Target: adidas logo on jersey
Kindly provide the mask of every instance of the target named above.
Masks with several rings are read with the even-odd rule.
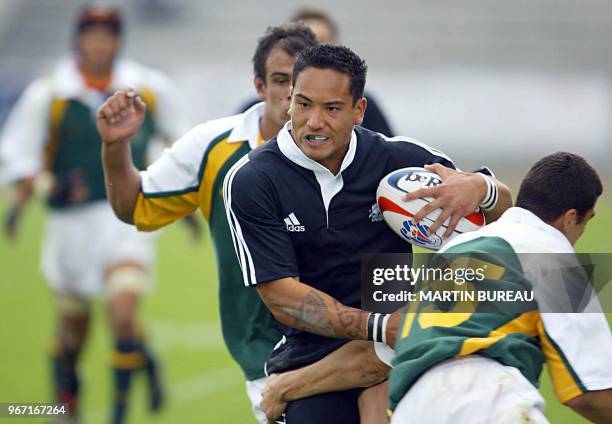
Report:
[[[370,209],[369,212],[369,219],[373,222],[379,222],[383,221],[384,218],[382,213],[377,203],[374,203]]]
[[[304,232],[305,230],[305,226],[300,224],[299,220],[297,218],[293,212],[292,211],[284,220],[288,232]]]

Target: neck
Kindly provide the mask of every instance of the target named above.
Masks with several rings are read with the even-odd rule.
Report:
[[[278,134],[282,127],[276,124],[264,114],[260,121],[260,129],[262,136],[264,140],[268,140],[274,137]]]
[[[347,147],[338,158],[330,158],[326,160],[320,161],[319,163],[330,171],[333,175],[337,175],[340,171],[342,163],[348,151],[348,145]]]
[[[80,59],[79,63],[79,67],[81,71],[89,76],[96,78],[103,78],[107,77],[111,74],[112,68],[112,63],[105,65],[100,65],[94,64],[88,61]]]

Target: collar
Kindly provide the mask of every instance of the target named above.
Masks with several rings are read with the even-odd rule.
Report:
[[[94,89],[88,88],[81,73],[78,68],[78,58],[73,55],[61,60],[55,68],[52,79],[55,94],[62,97],[71,98],[88,97],[93,92],[98,92]],[[125,59],[117,58],[114,63],[111,75],[111,82],[108,88],[109,92],[113,92],[117,90],[133,86],[137,89],[147,83],[147,76],[143,68],[135,63]]]
[[[259,121],[264,112],[265,105],[263,101],[252,106],[239,116],[241,117],[228,137],[228,142],[232,143],[235,142],[241,142],[247,140],[252,151],[258,146],[260,135]]]
[[[319,163],[307,157],[297,145],[294,140],[289,131],[292,129],[291,121],[288,121],[278,134],[277,141],[281,153],[294,163],[306,169],[313,171],[325,171],[330,174],[333,175],[328,169]],[[354,129],[351,133],[351,138],[349,144],[349,148],[343,160],[339,173],[340,174],[351,165],[355,157],[357,145],[357,137]]]
[[[561,243],[562,243],[572,251],[574,250],[569,241],[561,231],[543,221],[529,210],[519,207],[511,207],[503,213],[503,215],[499,218],[498,222],[511,221],[516,222],[534,227],[538,229],[546,232],[550,235],[555,238]]]

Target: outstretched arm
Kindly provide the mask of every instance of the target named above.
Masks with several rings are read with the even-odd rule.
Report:
[[[274,374],[269,377],[267,385],[264,391],[261,406],[270,422],[277,418],[284,412],[287,402],[322,393],[345,390],[360,387],[370,387],[385,380],[390,368],[379,360],[374,350],[374,343],[365,341],[351,341],[322,359],[305,367],[280,374]]]
[[[129,141],[136,133],[144,121],[146,106],[142,100],[132,89],[125,91],[118,91],[105,102],[99,109],[96,116],[97,127],[102,139],[102,159],[104,171],[106,189],[109,200],[118,218],[127,223],[133,224],[133,214],[140,189],[141,181],[139,172],[133,163]]]

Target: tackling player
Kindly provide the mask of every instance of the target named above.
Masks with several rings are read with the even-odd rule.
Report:
[[[605,316],[600,313],[542,313],[536,310],[522,313],[482,313],[477,309],[472,313],[426,313],[423,304],[417,309],[406,314],[396,341],[396,355],[390,378],[390,405],[394,412],[391,423],[472,423],[476,421],[505,423],[526,422],[547,423],[543,414],[544,402],[537,389],[542,363],[546,361],[558,400],[598,424],[612,421],[612,336]],[[602,185],[596,171],[577,155],[561,152],[544,157],[532,167],[522,182],[515,207],[505,212],[499,220],[477,231],[460,235],[441,250],[440,254],[456,254],[495,262],[487,268],[500,271],[487,273],[487,285],[495,284],[510,288],[521,286],[525,280],[538,292],[556,292],[562,289],[562,281],[553,278],[574,254],[573,246],[593,216],[596,201],[602,192]],[[533,255],[520,254],[541,254],[536,262]],[[549,300],[540,296],[539,303]]]
[[[304,48],[316,45],[313,33],[302,25],[291,24],[269,28],[259,41],[253,58],[255,87],[262,103],[258,103],[244,113],[204,123],[194,128],[145,171],[140,174],[134,166],[129,146],[131,140],[146,116],[145,102],[132,91],[119,91],[100,108],[97,115],[98,128],[103,140],[103,155],[108,195],[117,215],[124,221],[135,225],[141,230],[152,231],[167,225],[199,208],[208,222],[215,247],[219,278],[219,292],[223,335],[229,351],[241,367],[247,380],[247,391],[257,419],[265,423],[265,417],[259,406],[262,390],[265,385],[264,363],[281,336],[273,327],[273,318],[257,294],[242,287],[242,273],[235,256],[222,198],[222,182],[229,168],[245,155],[268,139],[275,136],[288,119],[292,70],[295,57]]]
[[[71,414],[76,415],[79,401],[78,359],[88,334],[91,300],[97,294],[104,292],[108,295],[108,315],[116,349],[111,358],[115,379],[113,423],[123,422],[126,413],[129,384],[134,371],[145,369],[149,378],[150,406],[154,411],[161,407],[162,395],[156,363],[147,347],[136,321],[137,305],[148,284],[154,254],[153,237],[138,232],[116,219],[106,199],[100,153],[100,138],[96,131],[94,116],[96,110],[114,90],[132,83],[137,92],[152,105],[144,118],[144,124],[134,139],[132,154],[138,167],[144,168],[148,149],[154,136],[172,140],[185,132],[187,126],[178,109],[170,82],[161,74],[130,61],[116,58],[120,46],[123,23],[116,9],[86,7],[79,14],[74,33],[74,55],[61,61],[51,75],[36,80],[26,89],[7,120],[0,144],[0,163],[4,164],[4,176],[17,184],[14,204],[4,227],[11,237],[16,236],[20,212],[31,197],[35,177],[45,169],[52,174],[53,182],[48,198],[49,217],[42,255],[42,271],[53,293],[57,319],[57,331],[52,361],[57,402],[67,403]]]

